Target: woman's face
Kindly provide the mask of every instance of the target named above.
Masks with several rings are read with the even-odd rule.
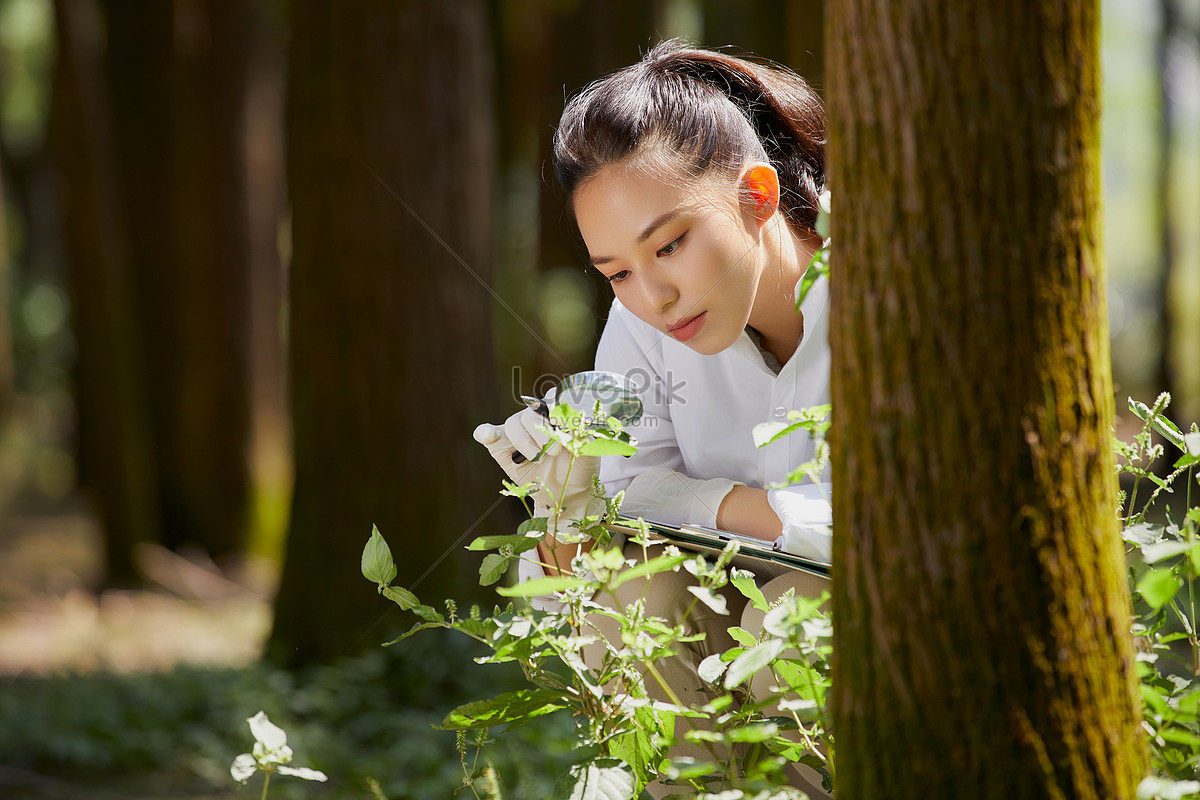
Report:
[[[592,263],[611,282],[617,299],[641,320],[703,354],[715,354],[731,346],[741,334],[750,317],[762,271],[761,249],[756,247],[762,230],[756,216],[740,208],[736,188],[730,183],[726,189],[716,181],[703,181],[698,188],[683,189],[618,165],[606,168],[576,192],[573,208]]]

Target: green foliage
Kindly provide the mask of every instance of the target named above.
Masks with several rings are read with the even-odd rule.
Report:
[[[1115,442],[1120,461],[1117,471],[1133,480],[1128,496],[1122,491],[1120,515],[1124,525],[1123,535],[1130,558],[1129,574],[1134,596],[1136,616],[1132,628],[1137,647],[1136,664],[1154,774],[1139,785],[1139,799],[1200,798],[1200,783],[1196,783],[1200,761],[1200,636],[1197,632],[1196,580],[1200,572],[1200,493],[1193,494],[1198,478],[1195,464],[1200,463],[1200,431],[1183,432],[1163,414],[1171,399],[1164,393],[1151,408],[1130,399],[1129,407],[1145,424],[1132,443]],[[1183,488],[1182,513],[1172,513],[1169,504],[1160,510],[1155,504]],[[1165,479],[1153,471],[1154,463],[1164,458],[1176,459]],[[1165,446],[1153,443],[1152,432],[1158,431],[1180,455],[1165,452]],[[1147,481],[1153,488],[1139,506],[1139,489]],[[1151,511],[1162,511],[1162,520],[1147,522]]]
[[[504,596],[523,598],[552,594],[560,610],[542,611],[511,604],[486,616],[476,607],[468,617],[419,622],[407,635],[436,626],[463,634],[491,650],[479,663],[518,664],[530,686],[459,706],[446,716],[441,726],[461,733],[519,729],[532,721],[565,716],[575,721],[579,759],[554,796],[608,800],[633,797],[654,778],[670,780],[699,797],[788,798],[796,793],[780,785],[779,768],[786,761],[806,763],[821,771],[832,786],[832,739],[825,725],[833,626],[821,607],[827,599],[787,596],[769,604],[750,573],[729,566],[737,548],[734,543],[714,563],[667,548],[653,558],[648,549],[657,544],[644,528],[633,542],[643,548],[641,560],[626,561],[620,549],[598,546],[571,559],[573,575],[549,577],[498,590]],[[1121,471],[1133,484],[1119,511],[1131,558],[1130,574],[1138,615],[1132,629],[1138,645],[1137,664],[1156,773],[1141,784],[1139,798],[1200,798],[1200,684],[1200,651],[1194,585],[1200,570],[1200,505],[1192,497],[1200,455],[1200,431],[1182,432],[1163,415],[1169,399],[1162,396],[1153,408],[1130,402],[1146,425],[1131,444],[1117,443]],[[590,601],[596,593],[683,567],[696,577],[692,600],[722,614],[727,610],[719,589],[730,584],[765,616],[761,632],[729,625],[736,646],[703,660],[697,672],[708,685],[708,703],[694,708],[679,702],[655,666],[689,639],[681,628],[649,614],[642,603],[612,610]],[[829,454],[824,442],[829,407],[791,413],[787,422],[757,426],[754,437],[761,446],[798,431],[806,431],[817,443],[817,458],[797,470],[792,479],[818,476]],[[470,548],[494,552],[504,563],[537,554],[534,545],[558,520],[542,518],[525,523],[515,536],[480,537]],[[583,645],[597,641],[596,614],[617,622],[622,634],[589,669],[582,656]],[[464,756],[464,783],[479,797],[500,798],[498,771],[472,768]],[[1183,513],[1155,522],[1146,521],[1153,505],[1183,487]],[[1166,453],[1150,439],[1156,429],[1180,452],[1166,479],[1150,469]],[[709,749],[710,759],[671,758],[671,746],[683,740]],[[373,575],[388,574],[392,566],[373,534],[369,545]],[[579,440],[590,432],[559,430],[577,456],[587,452]],[[770,678],[771,694],[757,697],[747,689],[760,674]],[[676,723],[687,715],[710,719],[713,728],[694,730]],[[380,591],[405,598],[411,609],[427,608],[398,588],[381,584]],[[661,683],[671,702],[652,701],[648,682]],[[528,495],[529,487],[505,486],[507,494]],[[608,504],[605,515],[615,513],[619,498]],[[1137,502],[1143,482],[1153,488]]]
[[[246,711],[261,708],[288,731],[288,741],[310,766],[329,774],[329,783],[312,787],[303,782],[271,781],[272,800],[315,797],[331,800],[368,797],[367,779],[376,778],[387,800],[417,800],[450,796],[445,787],[456,785],[462,767],[452,757],[456,734],[434,729],[448,709],[475,697],[522,689],[523,677],[511,665],[484,670],[470,668],[480,649],[463,639],[432,632],[402,648],[383,650],[295,674],[260,666],[243,669],[182,667],[170,672],[126,675],[99,673],[14,678],[0,682],[0,765],[55,776],[94,788],[118,780],[120,796],[130,796],[129,778],[148,775],[178,791],[211,796],[231,786],[229,767],[236,755],[246,750]],[[548,797],[558,775],[565,773],[573,759],[573,724],[565,718],[538,719],[488,744],[489,758],[506,776],[512,797]]]
[[[475,660],[486,665],[518,665],[529,686],[458,706],[446,714],[439,727],[456,731],[464,785],[478,797],[501,797],[500,770],[480,766],[484,739],[470,736],[495,729],[513,731],[546,717],[574,720],[578,761],[554,796],[595,800],[628,800],[657,778],[669,779],[696,796],[783,798],[796,796],[782,786],[781,763],[804,759],[832,779],[829,759],[833,743],[824,726],[824,698],[828,689],[830,621],[819,608],[826,598],[802,599],[787,595],[769,605],[749,572],[729,568],[738,548],[734,542],[714,562],[678,550],[652,538],[645,527],[630,541],[641,550],[641,558],[627,561],[620,547],[609,547],[602,521],[614,519],[620,500],[606,498],[605,513],[561,526],[556,513],[524,523],[515,536],[484,536],[469,544],[470,549],[488,551],[480,577],[485,586],[497,581],[517,558],[537,558],[536,544],[550,531],[560,532],[550,549],[570,548],[572,574],[558,575],[543,563],[547,576],[496,590],[501,596],[520,599],[553,596],[555,611],[510,604],[486,614],[476,606],[464,618],[453,612],[435,619],[412,593],[379,578],[396,574],[390,550],[374,530],[363,553],[364,576],[401,607],[422,617],[398,642],[433,627],[460,634],[491,651]],[[657,666],[698,635],[687,633],[680,621],[655,617],[646,605],[646,593],[624,608],[607,608],[591,599],[630,582],[682,569],[694,576],[692,608],[702,604],[718,614],[729,614],[722,588],[731,585],[767,616],[762,631],[752,634],[735,627],[739,646],[704,661],[699,672],[708,685],[705,705],[683,704]],[[574,458],[594,453],[624,453],[632,444],[615,419],[600,427],[581,424],[579,415],[560,406],[553,411],[554,436]],[[794,415],[786,432],[803,429],[823,435],[828,409]],[[704,762],[671,758],[671,746],[683,742],[699,745],[710,754]],[[753,677],[762,672],[774,688],[760,697],[749,690]],[[678,725],[681,716],[711,720],[711,730]],[[504,493],[527,498],[535,487],[506,484]],[[620,634],[606,639],[600,630],[615,625]],[[596,543],[589,551],[575,545],[590,539]],[[597,648],[585,661],[584,648]]]
[[[788,412],[786,423],[772,421],[756,425],[752,432],[756,447],[763,447],[789,435],[802,431],[808,434],[814,445],[814,457],[794,468],[782,482],[770,485],[766,488],[778,488],[800,483],[806,480],[819,484],[830,459],[830,449],[826,437],[831,424],[830,420],[831,404],[824,404]]]

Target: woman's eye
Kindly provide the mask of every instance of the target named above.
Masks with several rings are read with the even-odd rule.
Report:
[[[659,257],[672,255],[678,250],[684,238],[684,235],[681,236],[658,250],[657,255]]]
[[[618,283],[624,280],[629,274],[629,270],[623,270],[610,276],[608,276],[608,280],[612,283]]]

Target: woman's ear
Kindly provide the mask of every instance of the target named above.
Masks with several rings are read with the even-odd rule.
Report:
[[[742,173],[739,186],[746,210],[753,215],[760,225],[764,224],[773,216],[779,205],[780,188],[778,174],[771,165],[759,162],[749,165]]]

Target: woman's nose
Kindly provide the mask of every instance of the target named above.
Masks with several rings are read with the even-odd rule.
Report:
[[[678,291],[673,282],[661,276],[648,276],[643,284],[644,297],[648,308],[655,312],[661,312],[673,305],[678,298]]]

